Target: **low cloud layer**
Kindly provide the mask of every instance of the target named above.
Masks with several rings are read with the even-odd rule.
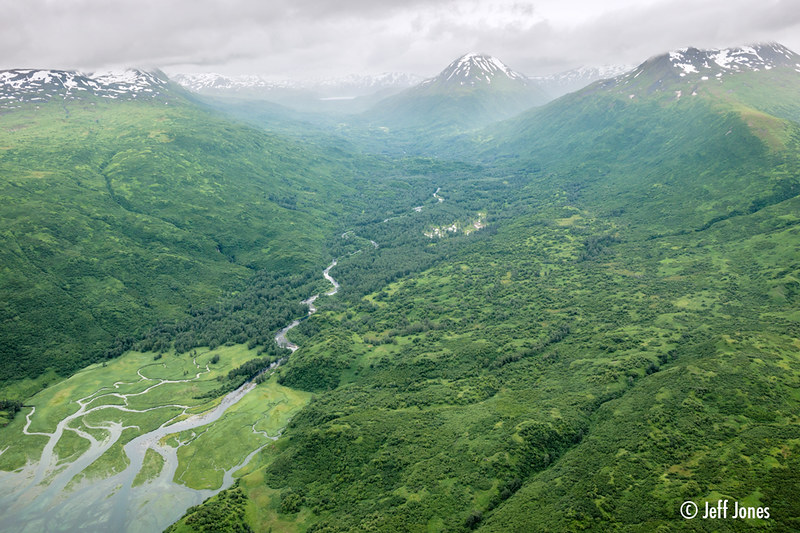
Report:
[[[0,24],[1,68],[63,68],[89,71],[126,66],[160,67],[169,72],[220,72],[230,74],[259,74],[277,78],[312,78],[347,74],[400,71],[432,76],[457,56],[471,50],[495,55],[519,71],[532,75],[545,74],[583,65],[636,64],[658,53],[685,46],[720,47],[774,40],[800,52],[800,13],[794,0],[698,0],[694,1],[632,0],[581,1],[577,0],[502,1],[452,0],[344,0],[335,2],[314,0],[271,0],[265,3],[248,0],[135,0],[29,0],[6,6]]]

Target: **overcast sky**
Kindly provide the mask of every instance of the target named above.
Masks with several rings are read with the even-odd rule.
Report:
[[[583,65],[637,64],[655,54],[684,46],[723,47],[775,40],[800,53],[800,8],[798,0],[483,0],[223,0],[0,0],[0,68],[76,68],[86,71],[127,66],[159,67],[168,72],[218,72],[228,74],[258,74],[277,79],[305,79],[357,73],[405,72],[433,76],[455,58],[470,51],[492,54],[527,75],[543,75]]]

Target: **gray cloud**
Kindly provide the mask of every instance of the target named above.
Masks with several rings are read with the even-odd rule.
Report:
[[[408,71],[431,76],[464,51],[483,51],[497,56],[514,68],[528,74],[544,74],[584,64],[637,63],[657,53],[684,46],[721,47],[773,39],[797,50],[800,46],[800,13],[794,0],[694,0],[607,0],[603,2],[579,0],[502,0],[491,2],[476,0],[341,0],[336,2],[316,0],[272,0],[266,3],[249,0],[60,0],[29,0],[4,7],[4,16],[0,22],[0,68],[74,68],[89,70],[134,65],[163,67],[168,71],[217,71],[230,74],[255,73],[279,77],[313,77],[359,72]]]

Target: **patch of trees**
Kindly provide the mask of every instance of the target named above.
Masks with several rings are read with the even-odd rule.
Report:
[[[728,219],[754,213],[762,209],[779,203],[794,197],[800,195],[800,183],[793,180],[781,180],[769,195],[753,200],[747,209],[734,209],[727,213],[715,217],[711,219],[702,226],[694,231],[698,232],[705,231],[715,224]]]
[[[209,499],[200,506],[190,507],[184,515],[183,519],[166,529],[166,533],[170,533],[182,530],[181,525],[189,526],[193,531],[204,533],[249,533],[253,530],[247,523],[245,510],[248,499],[239,486],[222,491],[215,497]]]
[[[267,197],[270,201],[286,209],[293,210],[297,210],[297,200],[296,196],[290,195],[283,195],[271,194]]]
[[[556,328],[544,339],[535,343],[532,347],[521,350],[511,354],[504,355],[494,361],[494,366],[501,367],[509,363],[514,362],[526,357],[540,354],[548,347],[561,341],[569,335],[571,328],[569,324],[563,324]]]
[[[0,399],[0,411],[5,411],[8,416],[7,417],[9,421],[14,418],[17,412],[19,412],[22,406],[23,405],[21,401],[4,399]]]
[[[179,321],[158,323],[134,343],[131,339],[120,340],[106,356],[114,357],[131,348],[141,351],[163,352],[173,348],[180,354],[201,346],[207,346],[212,349],[218,346],[247,343],[249,348],[262,345],[261,353],[273,356],[283,355],[283,351],[273,342],[274,333],[294,319],[307,313],[307,307],[299,302],[315,289],[315,273],[310,271],[297,274],[283,275],[261,270],[243,289],[229,294],[216,304],[201,308],[191,307],[186,318]]]
[[[339,384],[341,373],[347,366],[342,360],[332,356],[316,356],[304,358],[300,360],[295,360],[286,372],[280,375],[278,382],[282,385],[309,391],[321,391],[332,390]]]
[[[229,371],[227,375],[223,379],[220,375],[218,379],[225,382],[222,386],[195,397],[197,398],[214,398],[228,393],[236,389],[246,382],[255,378],[265,369],[278,358],[264,357],[252,359]],[[212,358],[211,363],[219,362],[219,358],[215,354],[216,361]]]
[[[586,424],[564,419],[557,419],[545,422],[533,421],[520,424],[517,434],[522,439],[517,451],[521,458],[519,465],[520,474],[525,477],[536,471],[546,468],[566,450],[581,441],[587,430]]]
[[[583,250],[578,258],[580,262],[592,260],[597,258],[604,254],[611,245],[620,242],[620,239],[614,236],[608,235],[597,236],[596,234],[586,239]]]

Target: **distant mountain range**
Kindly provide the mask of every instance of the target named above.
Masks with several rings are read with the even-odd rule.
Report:
[[[530,80],[544,90],[551,98],[556,98],[581,89],[599,80],[610,79],[632,70],[633,66],[629,65],[605,65],[597,67],[581,67],[546,76],[533,76],[529,77]]]
[[[62,98],[70,100],[80,99],[91,96],[114,99],[154,98],[164,95],[169,84],[169,78],[158,70],[151,72],[135,69],[84,74],[74,71],[54,70],[17,69],[0,71],[0,109],[10,109],[22,106],[22,102],[44,102],[54,98]]]
[[[86,74],[74,71],[25,69],[0,71],[0,109],[13,109],[27,102],[44,102],[53,98],[80,99],[90,96],[113,99],[127,99],[165,97],[171,81],[196,94],[271,101],[306,111],[334,109],[352,113],[367,111],[364,115],[371,124],[405,128],[426,125],[438,129],[443,127],[474,128],[507,118],[598,82],[598,86],[633,98],[654,92],[672,91],[676,98],[694,95],[706,85],[722,82],[727,74],[751,71],[768,70],[781,66],[800,71],[800,56],[775,42],[735,48],[704,50],[689,47],[653,57],[636,67],[609,65],[598,67],[582,67],[547,76],[527,76],[512,69],[496,58],[485,54],[468,53],[454,61],[435,77],[424,79],[417,75],[393,72],[376,75],[353,75],[309,81],[270,80],[261,76],[228,76],[217,74],[176,74],[169,79],[163,72],[134,69]]]
[[[456,89],[501,94],[497,101],[483,103],[484,111],[473,110],[471,115],[458,121],[471,125],[481,124],[511,115],[532,105],[538,105],[601,79],[613,77],[625,71],[628,67],[613,67],[581,68],[545,77],[530,77],[512,70],[496,58],[486,55],[469,53],[454,61],[437,76],[427,79],[414,74],[392,72],[375,75],[353,75],[308,81],[286,80],[271,80],[258,75],[232,76],[211,73],[166,75],[162,72],[131,68],[126,70],[90,73],[53,69],[19,69],[0,71],[0,109],[15,109],[25,102],[44,102],[56,97],[67,99],[81,99],[90,96],[114,99],[128,99],[165,96],[171,80],[193,93],[215,97],[230,97],[271,101],[308,111],[329,109],[333,106],[345,111],[360,112],[381,101],[409,89],[415,90],[406,97],[417,99],[429,94]],[[393,107],[400,104],[394,101],[380,107]]]
[[[189,90],[201,94],[212,96],[260,96],[266,98],[273,94],[288,91],[296,91],[314,94],[319,98],[352,98],[369,95],[382,91],[402,90],[421,82],[423,78],[414,74],[396,73],[385,73],[377,75],[351,75],[340,77],[306,81],[290,80],[270,80],[261,76],[252,75],[246,76],[228,76],[212,73],[199,74],[177,74],[173,76],[174,80]]]
[[[511,69],[497,58],[485,54],[468,53],[454,61],[435,77],[425,79],[419,75],[393,72],[375,76],[353,75],[312,81],[270,80],[260,76],[227,76],[219,74],[175,74],[172,79],[190,91],[207,96],[246,99],[263,99],[305,111],[318,111],[332,108],[351,113],[367,111],[366,115],[373,124],[383,121],[393,127],[415,127],[421,122],[435,122],[434,128],[447,127],[472,128],[509,117],[532,106],[539,105],[584,87],[599,80],[612,78],[630,70],[631,66],[582,67],[547,76],[529,76]],[[442,94],[459,92],[453,101],[443,107]]]

